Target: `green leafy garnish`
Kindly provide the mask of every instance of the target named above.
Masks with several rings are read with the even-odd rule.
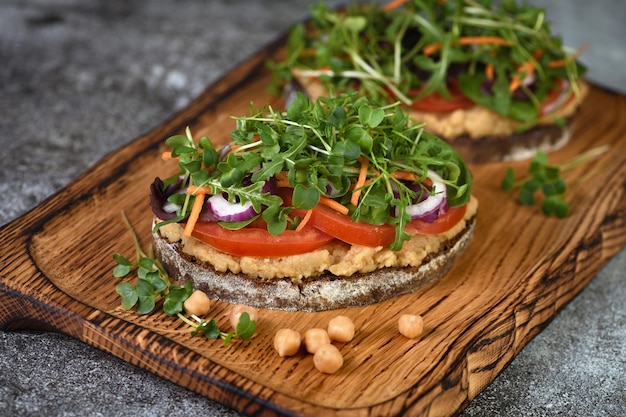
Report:
[[[399,107],[399,103],[381,105],[375,100],[349,93],[312,100],[300,93],[285,111],[277,111],[267,105],[257,111],[251,107],[249,116],[235,117],[236,129],[231,132],[232,143],[227,145],[228,155],[209,167],[200,164],[206,176],[199,180],[192,174],[188,162],[178,164],[183,169],[172,178],[186,177],[186,186],[192,185],[210,187],[213,193],[226,193],[232,201],[251,201],[266,223],[271,234],[281,234],[293,222],[287,214],[294,209],[311,209],[319,203],[321,197],[331,198],[348,209],[352,221],[373,224],[390,224],[396,226],[396,239],[390,247],[393,251],[401,249],[403,242],[411,237],[404,231],[404,225],[411,220],[405,209],[416,195],[415,188],[393,177],[394,170],[414,174],[420,186],[431,171],[439,175],[447,186],[449,207],[464,205],[469,201],[472,182],[470,171],[460,156],[450,145],[423,130],[423,125],[415,124]],[[274,181],[280,173],[293,190],[292,206],[284,206],[281,198],[262,191],[266,181]],[[199,161],[204,150],[194,147],[190,134],[188,140],[177,142],[173,151],[186,161]],[[368,161],[369,170],[357,204],[351,202],[352,189],[358,178],[360,163],[363,159]],[[179,212],[182,219],[188,211],[183,203]],[[245,227],[245,223],[231,225],[227,228]],[[327,194],[330,187],[334,190],[332,195]],[[423,192],[428,192],[427,186],[423,185]]]
[[[575,51],[563,45],[560,38],[552,34],[544,9],[511,0],[497,1],[491,0],[409,0],[401,7],[390,10],[375,4],[355,4],[340,10],[332,10],[322,2],[311,6],[311,21],[292,27],[287,42],[287,56],[283,61],[268,63],[273,70],[275,91],[294,78],[315,78],[323,84],[327,92],[359,91],[365,95],[389,102],[399,101],[406,105],[434,92],[450,98],[451,81],[456,81],[463,94],[474,102],[505,116],[522,122],[522,128],[531,126],[541,119],[540,104],[552,89],[563,88],[578,94],[578,81],[586,69],[575,58]],[[485,89],[491,90],[491,94],[485,94]]]
[[[564,197],[567,187],[562,175],[595,157],[607,151],[609,147],[603,146],[587,151],[560,165],[549,164],[548,159],[545,153],[538,151],[530,163],[528,169],[528,176],[518,180],[512,167],[508,168],[501,183],[501,187],[505,192],[518,188],[518,202],[528,207],[534,204],[537,192],[541,192],[544,198],[541,204],[541,210],[547,216],[555,216],[559,218],[566,218],[569,212],[569,206]]]
[[[236,337],[244,340],[251,339],[256,329],[256,322],[250,319],[247,312],[242,313],[235,332],[221,332],[214,318],[207,321],[192,315],[192,320],[184,315],[184,301],[192,294],[193,290],[191,282],[187,282],[182,286],[170,282],[169,276],[167,272],[151,252],[146,253],[141,247],[136,234],[126,216],[124,214],[123,219],[133,238],[135,249],[135,263],[118,253],[112,255],[117,264],[113,270],[114,278],[124,278],[130,276],[135,278],[135,283],[128,281],[123,281],[117,284],[116,291],[121,296],[121,305],[126,310],[134,309],[141,315],[152,313],[162,300],[162,311],[169,316],[176,316],[193,327],[192,336],[199,334],[211,339],[222,338],[225,345],[229,344],[232,338]]]
[[[195,322],[183,316],[181,318],[194,329],[191,333],[192,336],[198,335],[202,335],[209,339],[216,339],[220,338],[224,341],[224,345],[228,345],[233,338],[236,337],[245,340],[250,339],[254,334],[256,330],[256,323],[252,320],[247,312],[244,312],[240,315],[238,324],[234,332],[221,332],[214,318],[207,321],[192,315],[192,317],[197,321]]]

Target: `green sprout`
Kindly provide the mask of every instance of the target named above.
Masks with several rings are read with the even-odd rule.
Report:
[[[113,257],[117,264],[113,270],[114,277],[119,278],[131,277],[136,278],[135,283],[128,281],[123,281],[117,284],[116,291],[121,296],[121,305],[126,310],[135,309],[139,315],[149,314],[154,311],[160,300],[162,300],[162,311],[169,316],[176,316],[192,327],[191,336],[203,335],[208,339],[222,339],[227,346],[234,337],[244,340],[250,339],[254,335],[256,328],[256,322],[245,312],[241,314],[235,332],[221,332],[215,320],[216,319],[204,320],[192,314],[192,320],[185,316],[183,303],[193,292],[192,282],[186,282],[183,286],[170,282],[168,273],[151,251],[146,252],[141,248],[138,238],[127,217],[123,215],[124,222],[130,231],[134,242],[135,250],[135,263],[117,252]]]
[[[542,212],[547,216],[555,216],[562,219],[569,215],[569,206],[564,197],[567,187],[562,175],[570,171],[593,158],[609,150],[607,146],[602,146],[583,153],[560,165],[549,164],[547,156],[544,152],[538,151],[530,162],[528,170],[529,177],[517,179],[513,168],[509,167],[501,184],[501,188],[505,191],[509,191],[518,188],[518,200],[521,205],[530,206],[534,204],[536,193],[540,190],[544,197],[541,207]]]

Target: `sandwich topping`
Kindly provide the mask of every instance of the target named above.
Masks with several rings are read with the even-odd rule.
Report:
[[[446,112],[433,112],[413,110],[410,115],[426,124],[430,132],[441,137],[450,138],[466,135],[475,140],[488,136],[508,136],[522,130],[528,125],[524,122],[507,117],[480,105],[474,105],[468,108],[461,108]],[[588,92],[589,86],[585,83],[579,83],[580,95],[571,94],[568,99],[561,91],[558,98],[555,94],[546,100],[544,117],[537,121],[536,125],[545,125],[559,123],[574,115],[577,109]]]
[[[295,79],[315,96],[340,91],[355,90],[388,102],[398,101],[415,112],[431,131],[444,136],[462,134],[478,137],[482,134],[476,127],[497,123],[500,135],[524,130],[543,123],[563,123],[586,94],[581,78],[586,69],[575,59],[580,52],[565,47],[560,39],[552,34],[543,9],[509,0],[497,2],[490,0],[407,0],[391,2],[385,6],[371,5],[356,5],[335,12],[320,2],[311,8],[312,18],[310,22],[294,26],[289,35],[287,57],[283,62],[274,64],[277,83]],[[446,133],[440,130],[451,124],[456,126]],[[432,115],[428,121],[421,118],[426,112]]]
[[[419,265],[423,259],[465,228],[468,220],[476,214],[477,202],[471,196],[472,178],[467,166],[454,149],[413,122],[398,104],[385,105],[354,93],[346,93],[313,101],[301,93],[283,112],[267,106],[257,111],[251,107],[249,116],[237,117],[230,144],[218,149],[204,136],[196,144],[190,132],[168,138],[165,143],[172,149],[163,156],[177,160],[180,171],[165,181],[157,178],[151,186],[151,206],[156,218],[154,230],[172,242],[182,242],[186,254],[212,264],[216,270],[249,273],[268,278],[290,276],[297,279],[329,271],[336,275],[350,275],[355,272],[366,272],[385,266]]]

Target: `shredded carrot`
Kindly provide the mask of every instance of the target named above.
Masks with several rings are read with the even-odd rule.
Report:
[[[453,43],[461,45],[483,44],[487,44],[507,46],[511,46],[513,44],[511,42],[505,39],[499,37],[493,36],[469,36],[465,37],[461,37]],[[423,50],[424,55],[430,55],[440,50],[442,46],[442,42],[435,42],[424,47]]]
[[[359,174],[357,181],[354,185],[354,190],[351,197],[351,202],[355,207],[358,203],[362,190],[362,188],[365,184],[366,178],[369,165],[369,160],[365,158],[359,157],[358,159],[360,163],[360,167]]]
[[[189,216],[183,232],[183,236],[190,237],[193,230],[198,220],[201,211],[204,204],[204,200],[205,194],[203,193],[196,193],[194,202]]]
[[[558,68],[566,65],[568,61],[574,60],[580,56],[587,48],[589,45],[587,41],[586,43],[582,45],[580,49],[577,52],[570,56],[563,59],[555,60],[549,62],[548,65],[549,68]]]
[[[518,69],[518,72],[522,73],[525,78],[533,74],[535,67],[532,61],[528,61],[520,66]],[[509,91],[512,92],[519,88],[522,82],[522,78],[521,78],[520,74],[515,74],[511,80],[509,88]]]
[[[415,182],[421,179],[420,175],[406,171],[398,170],[391,173],[390,176],[397,179],[405,181],[411,181]],[[433,184],[431,178],[425,178],[422,183],[430,188]]]
[[[485,74],[487,78],[487,80],[493,80],[494,76],[494,66],[492,63],[488,63],[486,66],[485,70]]]
[[[166,161],[178,159],[178,157],[174,157],[172,156],[170,151],[164,151],[161,156],[162,160]]]
[[[342,214],[347,215],[349,212],[349,208],[336,201],[324,196],[320,196],[319,204],[321,204],[333,209],[338,212]]]
[[[298,225],[295,230],[297,232],[301,231],[311,218],[313,210],[312,209],[308,209],[310,210],[307,210],[305,215],[302,219],[300,223]]]
[[[533,74],[535,69],[535,66],[533,61],[528,61],[523,65],[522,65],[521,69],[526,72],[527,75]]]
[[[383,11],[389,12],[405,4],[408,0],[393,0],[383,6],[382,7]]]
[[[498,45],[505,46],[511,46],[512,42],[505,39],[494,36],[468,36],[466,37],[461,37],[458,41],[460,45],[486,44]]]
[[[187,193],[196,195],[199,194],[213,194],[213,189],[209,186],[200,186],[190,185],[187,189]]]
[[[411,172],[398,170],[399,171],[394,171],[389,175],[392,177],[400,180],[411,181],[415,181],[420,178],[417,174]]]
[[[520,75],[515,74],[512,78],[509,87],[509,91],[512,92],[516,90],[521,84],[521,80],[519,76]]]
[[[558,60],[551,61],[548,63],[548,67],[551,68],[557,68],[565,66],[568,60],[566,59],[560,59]]]

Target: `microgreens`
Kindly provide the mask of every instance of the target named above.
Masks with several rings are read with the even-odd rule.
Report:
[[[199,335],[203,335],[209,339],[216,339],[220,338],[224,340],[224,345],[228,345],[233,337],[238,337],[244,340],[250,339],[253,336],[256,329],[256,322],[250,319],[249,313],[243,312],[240,316],[235,332],[221,332],[214,318],[207,321],[194,315],[191,316],[195,322],[181,315],[180,318],[195,329],[191,333],[192,336]]]
[[[287,39],[287,56],[283,61],[268,63],[274,72],[274,90],[278,91],[285,82],[293,79],[295,70],[301,77],[316,78],[331,92],[357,90],[369,96],[392,102],[397,100],[408,106],[414,100],[436,91],[448,98],[450,81],[455,78],[463,94],[478,104],[523,123],[522,128],[531,127],[541,116],[539,105],[557,85],[555,80],[568,80],[568,89],[578,93],[578,81],[586,69],[572,57],[572,51],[563,45],[560,38],[552,35],[543,9],[525,4],[520,5],[514,0],[495,1],[457,0],[410,0],[402,7],[387,11],[375,4],[356,4],[338,11],[331,10],[323,2],[311,6],[311,21],[293,26]],[[512,78],[533,80],[531,87],[521,83],[524,99],[510,87]],[[493,68],[494,78],[487,77],[486,66]],[[474,42],[459,42],[471,39],[483,38]],[[493,94],[485,94],[486,84]]]
[[[559,218],[565,218],[569,211],[569,206],[564,197],[566,189],[566,182],[561,176],[595,157],[607,151],[609,147],[603,146],[587,151],[560,165],[549,164],[545,153],[538,151],[529,164],[528,171],[529,176],[518,180],[512,167],[508,167],[501,185],[502,190],[509,191],[519,187],[518,200],[522,205],[529,206],[533,205],[535,201],[535,194],[540,190],[544,197],[541,207],[542,212],[547,216],[553,215]]]
[[[123,219],[133,238],[135,249],[135,263],[118,253],[114,254],[113,257],[117,264],[114,268],[113,273],[114,277],[119,278],[131,276],[136,278],[135,284],[129,281],[123,281],[117,284],[116,291],[121,297],[121,305],[126,310],[134,309],[141,315],[148,314],[154,311],[158,302],[162,300],[162,311],[169,316],[176,316],[193,327],[192,336],[203,335],[210,339],[222,339],[227,346],[234,337],[246,340],[252,337],[256,329],[256,322],[250,319],[248,313],[242,312],[235,332],[221,332],[214,318],[207,321],[194,315],[190,319],[184,315],[183,303],[193,292],[192,283],[188,282],[181,286],[170,282],[169,275],[151,251],[147,253],[141,248],[136,234],[126,216],[124,214]]]
[[[237,158],[232,152],[224,158],[220,158],[213,145],[207,137],[202,137],[196,145],[188,127],[185,135],[175,135],[168,138],[164,143],[171,148],[171,155],[178,158],[179,172],[164,181],[164,186],[181,181],[183,188],[192,185],[211,188],[214,194],[223,193],[227,195],[229,201],[250,201],[258,213],[265,206],[280,205],[281,201],[279,197],[261,192],[265,181],[256,181],[249,185],[243,186],[241,182],[246,174],[251,171],[261,163],[262,155],[252,152],[242,152],[243,157]],[[177,194],[168,197],[168,202],[175,204],[180,207],[176,212],[175,218],[157,223],[153,231],[166,224],[185,220],[188,216],[195,196],[191,193]],[[244,150],[248,148],[254,148],[255,144],[249,144]],[[246,224],[239,224],[240,228]],[[208,171],[213,171],[213,176]]]
[[[375,100],[349,93],[319,99],[314,102],[299,92],[286,111],[278,111],[266,105],[261,109],[250,108],[250,116],[235,117],[236,128],[231,133],[232,142],[217,153],[204,137],[196,147],[190,133],[168,139],[165,143],[173,147],[171,155],[178,155],[181,171],[165,182],[170,184],[184,178],[183,188],[194,185],[212,188],[212,193],[226,193],[231,201],[251,201],[266,223],[271,234],[279,234],[287,228],[293,228],[298,220],[287,216],[292,209],[309,209],[316,206],[322,196],[331,198],[349,208],[353,222],[396,225],[396,239],[391,248],[398,251],[409,237],[404,231],[404,226],[411,218],[405,211],[417,192],[392,176],[393,171],[401,170],[417,175],[420,185],[430,169],[442,178],[448,189],[448,204],[453,207],[468,203],[472,180],[469,170],[459,155],[446,143],[423,130],[423,126],[412,122],[397,103],[382,105]],[[262,191],[266,182],[274,180],[278,174],[285,175],[293,191],[292,206],[286,207],[279,196]],[[358,160],[367,159],[371,168],[357,206],[351,204],[351,190],[359,175]],[[191,204],[181,204],[181,194],[175,194],[168,201],[178,200],[178,216],[173,221],[184,219]],[[244,227],[250,222],[234,223],[221,222],[222,226],[232,229]],[[207,163],[203,153],[208,151],[212,154]],[[328,188],[334,189],[333,195],[329,197]],[[191,198],[188,192],[184,199]]]

